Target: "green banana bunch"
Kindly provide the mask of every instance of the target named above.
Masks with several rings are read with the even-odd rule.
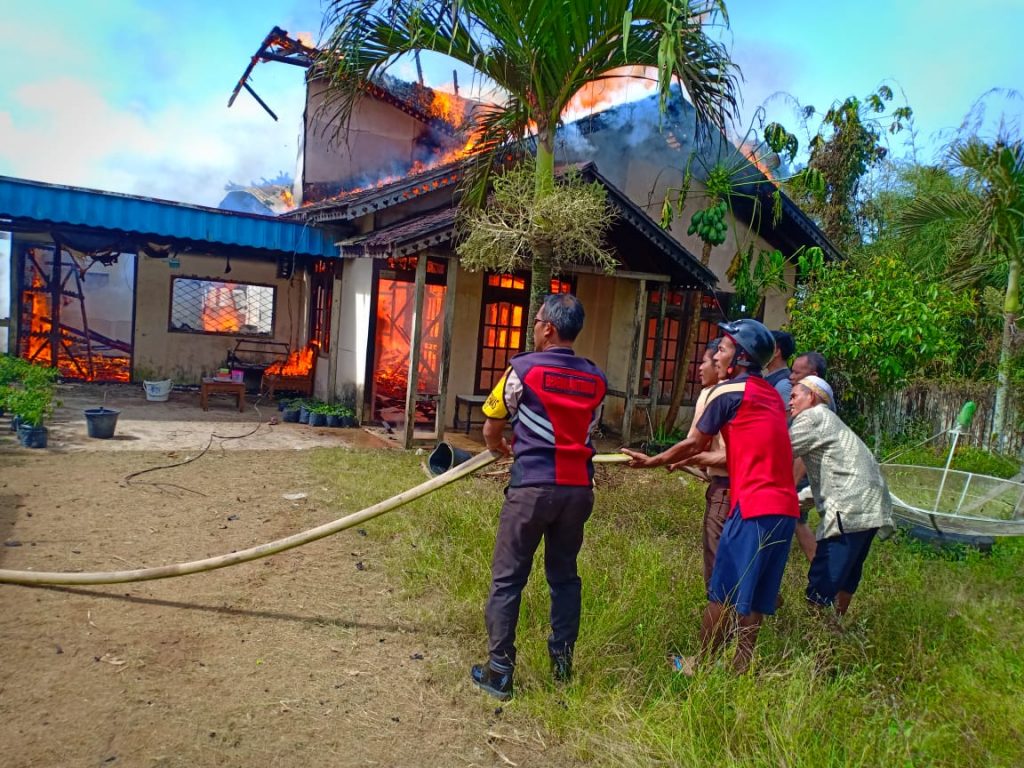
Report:
[[[699,210],[693,215],[687,234],[692,235],[696,234],[701,240],[712,245],[720,245],[724,242],[727,229],[725,221],[725,215],[727,211],[727,204],[723,199],[705,209]]]

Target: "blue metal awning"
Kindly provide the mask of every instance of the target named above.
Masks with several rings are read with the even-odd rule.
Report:
[[[0,176],[0,229],[5,229],[4,218],[23,228],[34,223],[78,227],[137,235],[158,242],[174,241],[198,245],[227,246],[258,251],[330,258],[338,258],[338,251],[333,238],[325,230],[303,223],[274,217],[229,212],[206,207],[142,197]]]

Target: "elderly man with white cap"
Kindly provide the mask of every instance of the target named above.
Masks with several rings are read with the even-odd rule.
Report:
[[[839,616],[844,615],[860,582],[863,566],[873,540],[879,531],[886,533],[892,528],[892,502],[880,468],[866,445],[834,412],[834,397],[830,385],[819,376],[811,375],[799,380],[793,388],[790,403],[791,414],[790,435],[794,457],[802,458],[821,520],[817,533],[818,545],[808,573],[807,600],[814,604],[833,608]]]

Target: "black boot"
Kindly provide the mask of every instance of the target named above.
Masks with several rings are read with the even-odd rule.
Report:
[[[489,663],[473,665],[471,669],[471,678],[473,683],[492,696],[503,701],[510,699],[513,694],[513,670],[503,671],[494,669]]]
[[[572,647],[567,647],[560,652],[550,652],[551,668],[554,680],[558,683],[566,683],[570,681],[572,676],[573,651]]]

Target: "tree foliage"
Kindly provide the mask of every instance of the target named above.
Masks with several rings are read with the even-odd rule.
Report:
[[[918,197],[909,204],[900,217],[900,226],[909,237],[941,222],[955,226],[946,257],[946,279],[954,285],[990,286],[993,276],[1003,285],[1003,325],[997,374],[998,382],[993,421],[993,433],[1003,439],[1012,368],[1018,361],[1017,319],[1021,310],[1020,281],[1024,266],[1024,141],[1002,135],[989,142],[975,136],[953,143],[948,158],[950,169],[961,182],[957,187]]]
[[[864,206],[867,199],[862,190],[862,182],[866,174],[885,160],[889,151],[884,142],[886,134],[899,133],[912,118],[912,109],[906,105],[890,109],[893,93],[890,87],[883,85],[863,100],[852,96],[833,104],[820,118],[820,123],[809,144],[808,170],[814,171],[817,189],[809,187],[806,182],[813,177],[797,175],[789,185],[790,191],[803,208],[818,220],[824,232],[840,249],[847,250],[863,241]],[[801,107],[800,115],[805,124],[819,114],[813,106]]]
[[[552,193],[538,199],[534,194],[535,167],[532,159],[527,158],[520,165],[494,180],[493,191],[485,207],[462,210],[459,220],[460,242],[456,249],[463,264],[470,270],[491,269],[506,272],[530,268],[539,238],[546,238],[550,244],[552,272],[557,274],[574,264],[594,264],[610,274],[618,264],[603,238],[617,217],[607,205],[606,189],[597,182],[587,183],[575,168],[561,178]]]
[[[961,350],[958,327],[963,315],[971,312],[969,296],[954,291],[939,281],[926,280],[906,269],[901,259],[891,255],[878,255],[860,262],[825,266],[810,280],[801,296],[792,302],[790,328],[800,349],[814,349],[825,355],[841,389],[851,398],[860,395],[874,398],[902,387],[915,377],[948,370],[952,366]]]
[[[655,68],[663,104],[668,97],[670,82],[679,81],[695,107],[701,132],[724,128],[736,111],[737,70],[724,45],[707,34],[707,29],[728,23],[724,0],[533,0],[527,3],[487,0],[331,0],[326,23],[334,28],[317,63],[318,72],[329,79],[328,111],[340,131],[346,127],[367,87],[405,54],[429,50],[466,64],[505,93],[503,103],[482,107],[475,117],[475,152],[462,199],[464,205],[479,206],[484,202],[496,161],[514,149],[524,150],[524,137],[532,137],[536,155],[535,195],[539,198],[554,191],[554,148],[556,128],[576,93],[592,82],[626,76],[631,65]],[[550,284],[552,251],[546,238],[534,238],[531,314]]]

